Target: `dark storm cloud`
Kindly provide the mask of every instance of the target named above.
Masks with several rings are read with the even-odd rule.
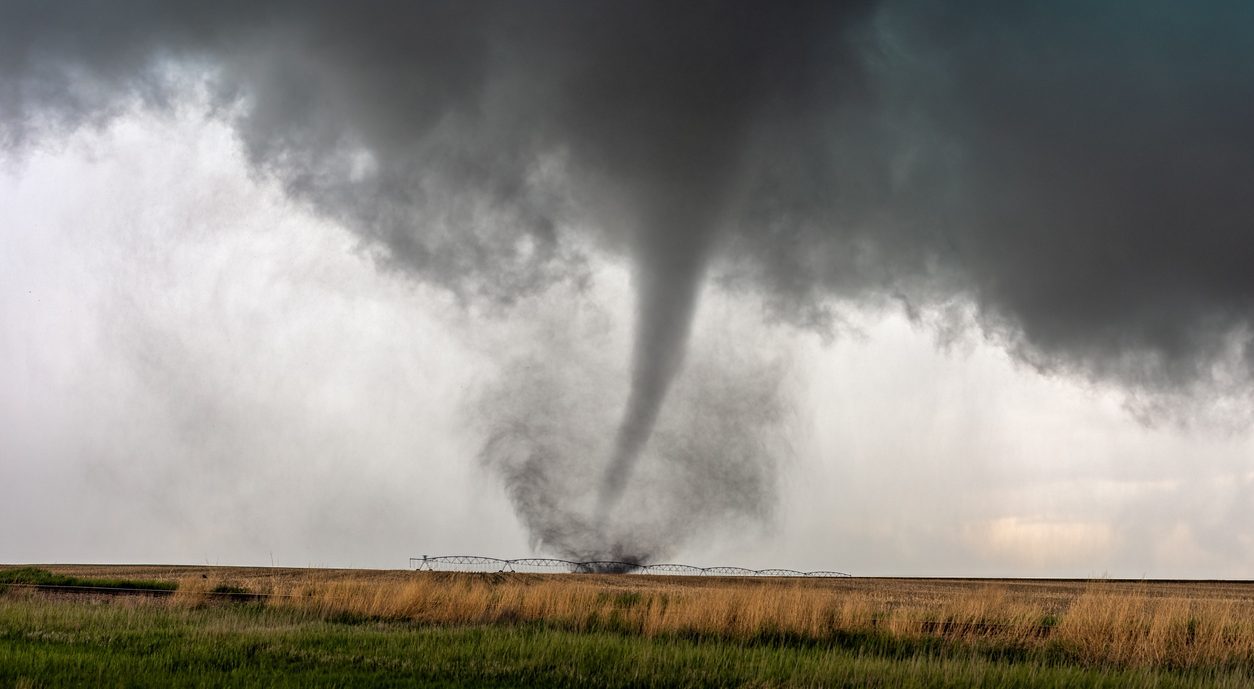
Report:
[[[981,323],[1035,366],[1122,382],[1137,390],[1163,392],[1199,384],[1248,383],[1254,352],[1250,345],[1254,301],[1254,90],[1253,8],[1247,3],[1210,3],[1188,8],[1169,3],[1043,3],[1026,8],[1012,2],[965,5],[962,13],[889,2],[878,15],[875,48],[865,54],[872,87],[865,99],[834,107],[793,137],[816,144],[815,152],[799,157],[764,146],[753,192],[743,197],[740,268],[781,294],[780,303],[806,316],[804,307],[826,294],[896,294],[917,308],[941,306],[955,295],[975,301]]]
[[[588,221],[603,243],[617,250],[650,255],[649,268],[660,280],[701,270],[699,258],[739,161],[739,143],[750,120],[770,106],[796,100],[794,82],[834,77],[808,62],[840,58],[821,44],[844,30],[842,3],[782,10],[710,3],[674,8],[662,3],[365,2],[175,3],[13,2],[1,9],[0,89],[5,139],[13,143],[43,129],[74,126],[115,114],[138,97],[150,105],[171,102],[181,84],[171,65],[207,70],[219,106],[238,104],[236,124],[256,165],[277,175],[291,191],[357,229],[384,249],[383,259],[464,293],[508,300],[566,277],[579,260],[557,235],[559,222]]]
[[[582,274],[588,250],[627,255],[634,265],[638,311],[630,387],[601,489],[603,505],[613,505],[667,409],[663,402],[681,368],[700,284],[707,270],[766,297],[785,318],[821,325],[833,299],[904,301],[912,312],[940,312],[954,303],[973,303],[978,324],[1034,366],[1121,383],[1134,394],[1235,386],[1248,399],[1254,350],[1250,343],[1254,313],[1254,214],[1254,11],[1247,2],[1186,8],[1166,3],[963,4],[961,11],[931,3],[365,2],[180,3],[6,2],[0,13],[0,124],[11,147],[120,112],[137,100],[159,106],[179,102],[191,74],[206,77],[213,103],[233,119],[254,165],[278,178],[291,194],[357,231],[387,265],[448,287],[463,298],[507,303]]]

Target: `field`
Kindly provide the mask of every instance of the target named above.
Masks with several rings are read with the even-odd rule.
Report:
[[[0,686],[710,686],[1053,686],[1254,687],[1254,583],[1017,580],[777,579],[604,575],[465,574],[389,571],[163,567],[44,567],[69,585],[52,591],[11,584],[0,597]],[[122,593],[78,586],[95,582],[137,582],[149,588]]]

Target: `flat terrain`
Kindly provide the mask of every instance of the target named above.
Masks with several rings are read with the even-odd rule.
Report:
[[[728,591],[733,589],[808,591],[840,597],[867,597],[888,608],[951,604],[956,601],[995,592],[999,597],[1032,605],[1047,613],[1057,614],[1065,611],[1080,597],[1098,591],[1114,595],[1135,596],[1154,600],[1231,605],[1254,614],[1254,581],[1180,580],[985,579],[848,577],[844,578],[779,578],[651,575],[416,572],[409,570],[383,570],[175,565],[35,565],[50,571],[71,576],[176,581],[204,578],[213,581],[247,582],[264,589],[343,582],[391,585],[414,582],[415,578],[430,577],[443,581],[463,581],[515,583],[529,586],[576,582],[615,591],[674,592]]]
[[[173,582],[177,590],[121,595],[90,588],[45,590],[10,584],[0,596],[0,686],[906,686],[1142,686],[1149,687],[1254,686],[1254,584],[1242,582],[1160,582],[1031,580],[734,578],[637,575],[520,574],[214,567],[51,565],[40,568],[71,582],[118,581]]]

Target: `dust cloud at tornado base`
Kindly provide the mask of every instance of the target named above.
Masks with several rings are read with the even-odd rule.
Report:
[[[798,384],[787,356],[761,347],[750,324],[720,294],[695,322],[688,363],[677,377],[653,432],[608,520],[601,510],[601,485],[615,453],[613,429],[622,417],[623,397],[606,395],[629,387],[622,360],[629,349],[625,325],[591,302],[567,295],[546,306],[528,306],[524,341],[468,403],[477,432],[487,439],[479,460],[503,481],[508,495],[538,550],[577,560],[657,561],[705,538],[765,534],[777,512],[779,478],[791,460],[791,441],[798,429],[792,402]]]

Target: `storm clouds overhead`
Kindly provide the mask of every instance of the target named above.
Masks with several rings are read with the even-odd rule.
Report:
[[[253,176],[276,183],[292,203],[350,231],[382,271],[450,296],[456,308],[486,322],[523,311],[544,325],[525,328],[525,344],[491,351],[492,373],[462,405],[479,435],[478,461],[499,479],[537,549],[583,559],[662,558],[704,536],[771,520],[796,429],[795,371],[785,354],[742,330],[694,336],[705,293],[759,309],[759,323],[843,338],[854,310],[897,310],[944,341],[976,335],[1046,376],[1112,390],[1140,420],[1154,423],[1217,416],[1231,428],[1246,429],[1254,397],[1254,12],[1250,3],[968,3],[959,7],[909,1],[788,3],[534,2],[13,2],[0,7],[0,138],[10,167],[84,128],[102,128],[134,111],[169,112],[196,102],[238,138]],[[633,307],[629,338],[593,308],[533,310],[551,294],[590,295],[605,263],[625,269]]]

